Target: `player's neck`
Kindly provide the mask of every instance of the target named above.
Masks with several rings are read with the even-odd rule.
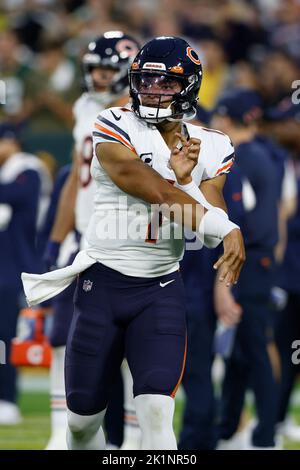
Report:
[[[165,121],[165,122],[157,124],[157,128],[160,133],[165,141],[167,145],[170,149],[178,142],[178,137],[175,136],[176,131],[177,132],[181,133],[181,122],[179,122]]]

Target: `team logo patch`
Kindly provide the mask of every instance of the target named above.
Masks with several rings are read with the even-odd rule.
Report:
[[[186,53],[190,60],[197,65],[200,65],[201,63],[201,62],[198,57],[197,53],[191,47],[187,47]]]
[[[120,55],[121,59],[125,59],[129,57],[133,57],[133,58],[137,55],[138,51],[138,48],[136,43],[129,39],[121,39],[116,43],[115,47],[118,52]]]
[[[151,166],[152,166],[153,154],[154,153],[144,153],[140,154],[140,157],[143,162]]]
[[[85,280],[83,281],[83,285],[82,287],[85,292],[87,292],[91,291],[93,284],[93,282],[89,280]]]

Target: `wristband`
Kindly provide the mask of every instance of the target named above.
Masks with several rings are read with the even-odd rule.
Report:
[[[198,202],[205,208],[209,211],[214,212],[224,219],[228,221],[229,220],[228,215],[224,210],[218,207],[212,205],[208,202],[199,188],[194,181],[192,181],[185,185],[180,185],[175,182],[175,186],[183,191],[194,199]],[[214,235],[214,236],[207,234],[204,229],[204,225],[208,220],[211,220],[211,215],[204,223],[203,219],[202,217],[203,224],[199,226],[199,230],[201,226],[201,232],[198,234],[203,242],[204,246],[208,248],[215,248],[222,242],[222,238]],[[239,228],[237,226],[233,228]]]
[[[190,196],[198,202],[205,208],[209,210],[215,210],[219,212],[221,214],[227,219],[228,219],[228,214],[222,209],[218,207],[212,205],[208,202],[203,194],[199,188],[193,180],[191,182],[185,185],[180,185],[177,183],[175,183],[175,187],[176,187],[184,192]]]
[[[223,240],[231,231],[235,229],[239,229],[239,226],[235,224],[228,219],[227,219],[221,214],[215,210],[208,210],[204,215],[201,220],[198,231],[198,235],[203,239],[206,237],[210,237],[219,239],[219,241]]]

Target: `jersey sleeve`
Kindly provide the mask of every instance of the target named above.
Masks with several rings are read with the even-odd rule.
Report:
[[[221,175],[229,173],[232,166],[234,162],[235,156],[233,144],[228,136],[217,131],[212,131],[214,139],[213,148],[213,154],[208,166],[205,168],[204,175],[204,179],[211,179]]]
[[[98,143],[117,143],[123,145],[135,153],[136,152],[131,140],[127,117],[126,116],[126,111],[119,108],[111,108],[103,111],[99,114],[94,125],[93,132],[93,141],[94,151]]]

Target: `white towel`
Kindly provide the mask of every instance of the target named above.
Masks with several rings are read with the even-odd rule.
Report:
[[[29,306],[34,306],[57,295],[69,286],[75,279],[77,275],[84,271],[97,262],[97,260],[93,254],[93,250],[83,250],[78,253],[73,262],[72,265],[43,274],[36,274],[22,273],[21,276],[26,297],[27,302]]]

